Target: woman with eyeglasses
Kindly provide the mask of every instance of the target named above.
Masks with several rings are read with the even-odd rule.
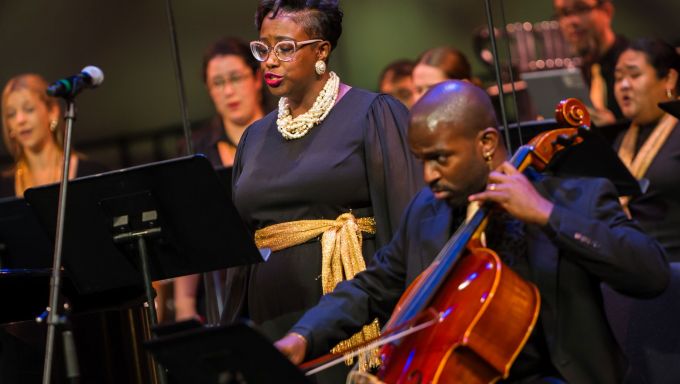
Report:
[[[263,89],[262,73],[259,68],[259,62],[252,56],[248,44],[237,38],[231,37],[224,37],[211,44],[204,54],[202,71],[203,79],[215,108],[217,115],[193,134],[194,151],[205,155],[215,167],[229,167],[233,165],[237,145],[246,128],[264,116]],[[200,275],[178,277],[174,281],[174,298],[175,320],[184,320],[204,315],[203,290],[199,289]]]
[[[0,173],[0,197],[7,197],[11,196],[22,197],[27,188],[59,182],[61,178],[64,156],[62,147],[64,125],[62,121],[62,112],[59,100],[46,94],[48,84],[42,76],[35,74],[22,74],[11,78],[3,88],[1,108],[3,140],[8,151],[15,163],[8,169]],[[73,153],[71,158],[69,179],[105,171],[105,167],[88,160],[81,154]]]
[[[231,289],[232,296],[226,310],[226,322],[236,313],[246,313],[273,340],[280,339],[307,309],[315,305],[323,294],[331,291],[336,284],[362,270],[376,249],[390,240],[407,203],[421,185],[420,171],[406,144],[407,109],[393,97],[370,92],[346,85],[328,67],[329,56],[338,43],[341,32],[342,13],[335,1],[285,1],[262,0],[256,12],[256,23],[260,38],[250,43],[253,54],[260,62],[267,88],[276,96],[280,96],[279,108],[248,128],[240,142],[234,167],[233,194],[235,204],[246,224],[254,233],[258,247],[271,248],[273,252],[266,262],[252,266],[244,281],[245,290]],[[378,323],[366,329],[367,336],[379,329]],[[364,338],[359,334],[349,345]]]
[[[214,42],[206,51],[203,58],[203,80],[215,108],[217,115],[204,127],[196,132],[193,138],[195,153],[204,153],[215,166],[232,166],[237,146],[243,132],[247,127],[264,116],[262,73],[259,68],[259,62],[252,56],[248,44],[237,38],[225,37]]]

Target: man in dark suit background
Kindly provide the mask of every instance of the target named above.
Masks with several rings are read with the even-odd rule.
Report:
[[[295,362],[324,353],[337,342],[346,338],[376,317],[384,324],[405,289],[431,262],[464,218],[470,201],[496,203],[503,213],[493,215],[486,234],[489,244],[515,272],[538,287],[542,303],[538,321],[530,338],[513,365],[508,382],[526,383],[550,380],[580,383],[616,383],[621,381],[625,368],[625,362],[605,318],[600,288],[601,281],[623,293],[640,297],[653,296],[663,291],[669,280],[668,263],[660,246],[626,217],[621,209],[614,186],[605,179],[564,179],[533,174],[532,181],[506,162],[507,154],[499,136],[493,106],[484,91],[466,82],[448,81],[435,86],[412,109],[409,139],[411,150],[423,163],[425,180],[429,186],[414,198],[404,214],[400,229],[390,243],[378,252],[366,271],[341,284],[301,318],[287,336],[277,342],[277,347]]]

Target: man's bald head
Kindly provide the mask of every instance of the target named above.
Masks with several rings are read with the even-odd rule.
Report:
[[[505,160],[506,152],[500,140],[494,109],[489,97],[482,89],[468,82],[453,80],[441,83],[430,89],[412,108],[408,136],[409,146],[414,156],[422,161],[424,181],[429,185],[437,199],[442,199],[455,206],[467,203],[468,196],[484,189],[490,170]]]
[[[488,95],[480,88],[468,82],[457,80],[450,80],[438,84],[432,88],[412,107],[410,128],[425,128],[433,132],[439,126],[444,124],[468,136],[472,136],[489,127],[498,127],[494,108]]]

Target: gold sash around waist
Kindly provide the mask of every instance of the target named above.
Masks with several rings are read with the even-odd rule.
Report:
[[[332,292],[336,285],[344,280],[349,280],[366,268],[362,252],[362,233],[375,234],[376,228],[375,219],[371,217],[355,218],[352,213],[344,213],[334,220],[303,220],[274,224],[255,231],[255,241],[258,248],[270,248],[273,252],[304,243],[321,235],[322,261],[322,269],[321,274],[323,295]],[[369,340],[379,337],[380,328],[377,318],[369,325],[363,327],[362,331],[341,342],[332,349],[331,353],[341,353],[349,350]],[[377,367],[380,362],[377,349],[367,356],[359,356],[359,364],[361,368]],[[352,364],[350,359],[347,364]]]

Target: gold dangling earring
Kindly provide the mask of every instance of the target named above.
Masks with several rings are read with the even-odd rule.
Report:
[[[56,120],[51,120],[50,123],[49,128],[51,132],[55,132],[58,125],[58,120],[54,119]]]
[[[325,62],[321,60],[317,60],[315,64],[315,70],[318,75],[323,75],[326,71],[326,66]]]
[[[490,170],[493,170],[492,157],[493,159],[493,152],[485,152],[483,155],[483,157],[488,166]]]
[[[666,90],[666,94],[668,98],[669,99],[673,99],[673,92],[671,88],[667,88]]]

